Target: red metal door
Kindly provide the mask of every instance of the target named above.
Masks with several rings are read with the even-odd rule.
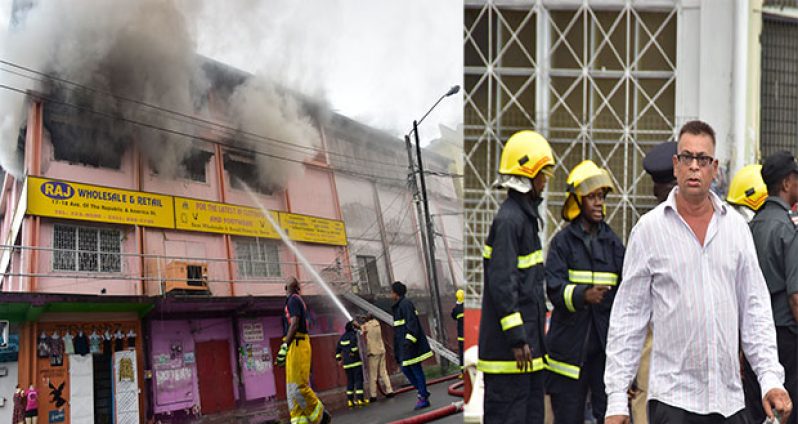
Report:
[[[210,414],[230,410],[235,407],[233,388],[233,381],[230,360],[229,344],[227,340],[219,340],[215,341],[195,343],[195,353],[202,414]]]

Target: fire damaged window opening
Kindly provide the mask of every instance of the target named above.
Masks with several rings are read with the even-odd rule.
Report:
[[[246,278],[261,277],[280,277],[281,275],[279,252],[279,245],[276,241],[258,238],[238,238],[234,240],[235,245],[236,259],[239,276]]]
[[[120,170],[122,157],[127,147],[131,142],[130,133],[127,124],[108,118],[54,103],[47,103],[43,109],[43,123],[50,136],[50,141],[53,147],[53,155],[55,160],[71,163]]]
[[[181,160],[180,166],[177,172],[177,177],[187,179],[194,182],[207,183],[207,166],[214,154],[201,148],[194,148],[186,157]],[[149,168],[152,175],[160,175],[161,173],[155,161],[149,160]]]
[[[224,168],[230,176],[229,181],[230,187],[239,190],[244,190],[241,180],[245,183],[253,190],[266,195],[272,195],[276,190],[272,187],[267,186],[259,181],[256,164],[247,158],[225,154],[224,157]]]
[[[104,228],[75,226],[59,224],[54,226],[53,241],[53,271],[70,271],[116,273],[121,271],[121,246],[122,236],[121,231]]]

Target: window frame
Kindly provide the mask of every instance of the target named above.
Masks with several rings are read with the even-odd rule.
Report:
[[[53,228],[52,245],[53,251],[50,267],[52,272],[67,272],[101,274],[119,274],[123,272],[123,263],[122,259],[124,234],[121,229],[98,226],[90,226],[58,223],[54,223]],[[71,231],[73,239],[73,244],[72,248],[58,247],[59,232],[67,229]],[[93,250],[81,249],[81,232],[94,232]],[[83,257],[88,258],[94,256],[94,269],[85,268],[81,262]],[[114,239],[118,241],[118,251],[102,250],[109,247],[107,242]],[[113,233],[117,237],[105,239],[101,238],[104,233]],[[68,261],[72,263],[72,268],[62,267]],[[116,263],[111,262],[116,258]]]

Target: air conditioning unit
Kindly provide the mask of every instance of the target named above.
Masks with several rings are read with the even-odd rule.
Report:
[[[208,279],[208,267],[207,263],[172,261],[167,264],[166,269],[166,277],[164,285],[164,291],[168,293],[176,290],[186,292],[209,292],[207,283]]]

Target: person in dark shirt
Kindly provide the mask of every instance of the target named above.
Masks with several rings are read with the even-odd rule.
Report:
[[[772,310],[776,329],[779,360],[785,371],[785,385],[791,399],[798,397],[798,233],[795,223],[798,219],[791,208],[798,200],[798,164],[791,152],[781,151],[766,158],[761,169],[761,174],[768,191],[768,198],[749,223],[756,248],[760,267],[770,292]],[[747,409],[755,422],[763,422],[765,415],[761,400],[761,391],[758,386],[756,377],[747,361],[745,367],[745,374],[746,391],[751,390],[754,394],[747,397]],[[792,414],[786,424],[795,424],[798,420],[798,414]]]
[[[352,321],[346,323],[345,331],[337,343],[336,352],[336,359],[343,368],[347,377],[347,403],[350,408],[356,406],[363,406],[368,404],[369,400],[365,399],[363,387],[363,364],[360,353],[358,343],[358,336]]]

